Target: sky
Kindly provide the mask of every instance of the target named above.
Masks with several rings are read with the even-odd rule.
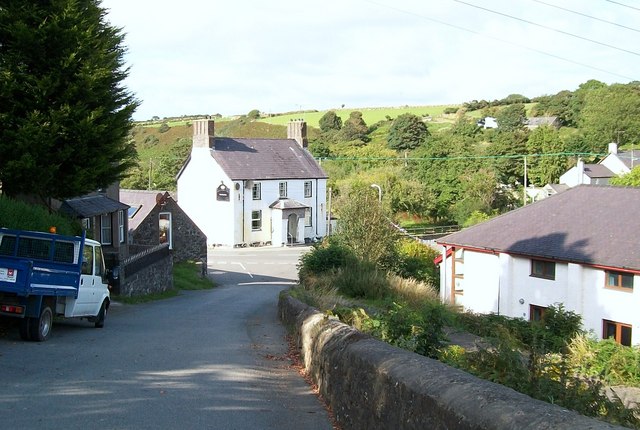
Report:
[[[533,97],[574,89],[591,78],[610,84],[640,80],[640,0],[272,0],[268,1],[230,0],[103,0],[107,21],[125,32],[126,64],[130,73],[124,84],[142,103],[133,117],[137,120],[199,114],[238,115],[257,109],[267,114],[312,109],[353,108],[455,104],[478,99],[495,100],[515,93]]]

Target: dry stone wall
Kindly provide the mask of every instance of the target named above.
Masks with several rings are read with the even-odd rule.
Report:
[[[283,292],[279,301],[279,317],[295,336],[306,369],[331,407],[339,424],[346,429],[493,429],[497,430],[516,429],[611,429],[620,428],[529,397],[506,387],[483,380],[434,360],[389,345],[364,334],[307,306]]]

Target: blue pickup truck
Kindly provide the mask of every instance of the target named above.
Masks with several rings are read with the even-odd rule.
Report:
[[[109,289],[101,246],[98,242],[78,236],[66,236],[57,234],[0,228],[0,314],[20,318],[20,335],[23,340],[44,341],[50,338],[54,316],[86,318],[98,328],[103,327],[110,303]]]

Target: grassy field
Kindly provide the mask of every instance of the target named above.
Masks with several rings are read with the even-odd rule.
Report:
[[[443,112],[446,108],[453,107],[459,107],[459,105],[443,105],[439,106],[414,106],[392,107],[366,108],[353,108],[335,109],[336,114],[342,118],[343,122],[348,119],[351,111],[361,111],[364,120],[369,126],[379,121],[385,120],[388,116],[393,119],[402,114],[407,113],[411,113],[415,115],[424,117],[429,116],[435,121],[446,121],[455,115],[444,115]],[[328,111],[319,111],[315,112],[301,112],[279,115],[267,118],[260,119],[261,122],[277,125],[286,125],[291,119],[304,119],[309,126],[319,128],[319,119]]]

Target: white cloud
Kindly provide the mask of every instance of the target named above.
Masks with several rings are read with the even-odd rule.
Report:
[[[136,115],[136,119],[198,113],[245,113],[254,108],[271,112],[340,106],[373,106],[456,103],[474,99],[494,99],[518,92],[531,97],[574,88],[590,78],[609,82],[626,82],[639,71],[640,56],[606,47],[526,23],[523,19],[635,52],[638,33],[547,6],[532,0],[465,0],[477,6],[521,18],[517,20],[475,8],[452,0],[433,2],[414,0],[333,0],[302,2],[290,0],[274,0],[269,2],[205,0],[162,1],[140,0],[104,0],[102,5],[110,10],[108,17],[113,24],[124,28],[131,72],[126,84],[143,102]],[[598,2],[544,0],[559,6],[635,28],[638,13],[612,3]]]

